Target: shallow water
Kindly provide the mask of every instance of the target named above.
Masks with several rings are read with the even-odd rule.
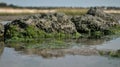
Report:
[[[0,67],[120,67],[120,58],[115,58],[107,56],[102,56],[98,55],[97,50],[97,49],[102,50],[107,49],[112,50],[116,50],[120,49],[120,38],[112,37],[114,38],[106,39],[83,39],[67,40],[67,44],[72,44],[72,47],[65,49],[53,49],[55,50],[47,49],[40,50],[38,49],[29,49],[15,48],[5,47],[3,42],[0,42]],[[16,45],[18,44],[22,44],[24,43],[15,43]],[[26,43],[24,44],[29,44],[30,43]],[[46,43],[49,41],[45,42]]]
[[[90,55],[79,52],[82,50],[80,49],[81,50],[77,49],[83,47],[83,44],[81,40],[79,43],[75,41],[72,41],[72,44],[76,44],[77,48],[74,46],[72,48],[68,49],[57,49],[53,50],[47,49],[49,50],[42,49],[44,50],[28,49],[25,50],[21,49],[17,49],[6,47],[4,47],[4,46],[0,48],[2,50],[4,51],[1,51],[0,62],[0,67],[120,67],[120,58],[115,58],[106,56],[102,56],[95,54]],[[84,47],[89,48],[94,47],[102,49],[120,49],[120,44],[119,46],[120,40],[120,38],[118,38],[113,40],[107,41],[92,41],[94,42],[101,42],[102,44],[99,43],[98,46],[97,43],[96,44],[96,45],[91,45],[86,43],[86,44],[84,43],[85,46]],[[93,49],[92,54],[94,51]],[[88,39],[87,41],[89,42]],[[78,45],[80,46],[77,46]]]
[[[109,49],[116,50],[120,49],[120,38],[118,38],[113,40],[112,40],[100,45],[95,46],[98,48],[96,49]]]
[[[4,51],[0,58],[0,67],[119,67],[120,65],[120,58],[113,58],[98,56],[90,56],[74,55],[67,55],[63,57],[59,57],[55,58],[57,57],[49,58],[44,58],[40,56],[34,55],[27,55],[21,54],[18,52],[17,52],[12,48],[7,48],[7,46],[4,50]]]
[[[0,23],[2,23],[4,25],[11,22],[12,21],[1,21]]]

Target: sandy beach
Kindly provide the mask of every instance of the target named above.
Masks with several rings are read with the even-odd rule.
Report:
[[[20,9],[8,8],[0,8],[0,13],[42,13],[55,12],[55,10],[51,10],[47,9],[48,10],[43,9],[45,10],[33,9]]]
[[[18,9],[10,8],[0,8],[0,13],[14,13],[12,14],[17,13],[46,13],[53,12],[57,12],[57,10],[55,9],[49,9],[51,10],[47,9],[20,9],[16,8]],[[109,13],[120,13],[120,10],[104,10],[104,12]]]

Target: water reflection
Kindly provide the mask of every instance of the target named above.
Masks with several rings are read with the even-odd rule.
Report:
[[[0,67],[119,67],[120,65],[120,58],[111,58],[100,56],[90,56],[74,55],[69,55],[61,57],[54,58],[56,57],[50,58],[52,57],[48,58],[50,57],[46,58],[42,58],[41,56],[31,55],[31,52],[28,52],[30,53],[26,55],[22,54],[18,54],[21,52],[19,51],[16,52],[13,48],[8,48],[6,47],[0,61]]]
[[[4,42],[0,42],[0,57],[2,55],[4,48]]]
[[[77,42],[78,43],[80,43],[84,45],[99,45],[107,41],[106,39],[93,39],[81,38],[82,39],[78,39]]]
[[[86,56],[95,55],[99,55],[99,49],[97,49],[97,45],[98,47],[103,46],[104,46],[103,44],[109,41],[114,41],[114,39],[115,39],[119,36],[109,36],[109,38],[107,37],[108,38],[96,39],[87,39],[83,38],[77,39],[67,39],[63,40],[57,39],[59,40],[55,39],[42,39],[38,41],[26,42],[10,42],[6,43],[7,47],[11,47],[15,49],[15,51],[20,51],[21,54],[34,55],[42,56],[44,58],[60,57],[64,57],[66,55],[86,55],[84,56],[88,55]],[[115,42],[110,46],[109,47],[114,46],[114,44],[118,43],[116,42]],[[108,47],[108,46],[107,45],[106,49]],[[109,43],[107,44],[109,45]]]
[[[78,47],[86,45],[90,46],[97,45],[102,45],[102,44],[111,40],[117,39],[114,37],[115,38],[111,37],[108,38],[94,39],[81,38],[75,39],[63,39],[65,40],[57,39],[41,39],[37,41],[36,40],[34,41],[18,42],[8,42],[5,44],[9,47],[13,47],[18,49],[15,50],[19,49],[30,48],[42,48],[40,49],[49,48],[68,48],[76,46],[80,46]]]
[[[14,48],[14,50],[19,52],[21,54],[31,55],[35,55],[42,56],[44,58],[48,58],[57,57],[55,58],[60,57],[64,57],[66,55],[84,55],[88,56],[93,55],[99,55],[97,50],[94,48],[76,48],[78,49],[74,48],[76,49],[72,48],[60,49],[48,49],[50,48],[46,49],[42,49],[36,48],[37,49],[27,48],[28,49],[20,48]]]
[[[22,51],[19,53],[24,54],[31,55],[35,55],[42,56],[44,58],[61,57],[64,57],[66,55],[88,55],[86,56],[95,55],[99,55],[99,53],[97,49],[95,48],[90,47],[90,46],[99,45],[100,45],[105,42],[111,40],[111,38],[107,39],[109,38],[105,39],[106,38],[102,39],[87,39],[81,38],[83,39],[74,39],[58,40],[51,39],[36,41],[38,42],[24,42],[26,43],[20,42],[19,43],[17,42],[7,43],[6,45],[9,47],[14,47],[15,49],[15,51]],[[77,48],[75,47],[76,45],[77,47]],[[86,46],[87,44],[87,48]]]
[[[28,49],[22,50],[21,54],[34,55],[42,56],[44,58],[48,58],[57,57],[55,58],[59,57],[63,57],[67,55],[82,55],[86,56],[95,55],[99,55],[98,51],[95,49],[82,48],[80,49],[74,49],[68,48],[70,49]]]

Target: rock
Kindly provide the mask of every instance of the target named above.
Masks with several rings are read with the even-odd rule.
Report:
[[[112,57],[120,57],[120,50],[115,50],[117,51],[111,51],[109,55]]]
[[[90,10],[88,10],[87,14],[80,16],[76,16],[72,17],[71,21],[75,24],[76,28],[79,33],[85,33],[90,35],[91,36],[95,36],[108,35],[110,31],[110,28],[114,27],[120,24],[118,22],[116,19],[117,18],[113,18],[115,17],[110,14],[108,14],[97,8],[90,8]]]
[[[77,33],[74,23],[71,22],[70,18],[66,15],[62,13],[47,13],[45,14],[40,14],[28,16],[23,18],[17,19],[13,21],[12,22],[5,25],[5,39],[17,39],[26,37],[27,38],[38,38],[42,36],[42,37],[46,36],[45,37],[48,35],[52,36],[54,32],[55,33],[63,33],[60,35],[63,36],[62,34],[67,34],[67,35],[71,34],[69,35],[75,34]],[[55,34],[53,35],[56,36]]]
[[[4,48],[4,42],[0,42],[0,57],[2,55]]]
[[[91,15],[82,15],[84,16],[73,17],[72,20],[75,24],[76,28],[78,32],[83,33],[91,31],[100,31],[107,30],[109,28],[109,24],[106,24],[108,23],[104,20],[98,17],[95,17]]]
[[[56,14],[48,14],[44,15],[46,14],[42,15],[40,16],[42,16],[39,21],[36,25],[38,28],[44,30],[44,31],[49,33],[50,31],[50,33],[53,32],[59,32],[57,33],[61,32],[71,34],[76,32],[76,29],[74,23],[72,23],[68,16],[64,14],[58,13],[54,13]]]
[[[109,21],[107,22],[118,24],[118,21],[116,17],[111,14],[106,13],[103,11],[104,10],[96,7],[92,7],[88,10],[87,14],[94,16],[96,16],[102,18],[104,20]]]
[[[32,15],[18,19],[15,20],[10,23],[6,24],[5,27],[5,34],[4,32],[5,36],[4,35],[5,39],[11,39],[28,38],[36,38],[45,37],[49,37],[53,36],[58,37],[65,36],[63,37],[70,35],[74,35],[75,33],[75,36],[77,32],[79,32],[78,34],[82,33],[84,34],[88,34],[86,35],[91,36],[100,37],[102,35],[107,35],[111,33],[112,32],[116,31],[116,29],[112,30],[111,29],[120,25],[114,16],[110,14],[108,14],[104,12],[102,11],[104,10],[99,9],[95,7],[96,8],[90,8],[90,11],[89,9],[86,15],[78,16],[73,16],[75,17],[68,16],[63,13],[47,13]]]
[[[99,54],[105,56],[115,57],[118,58],[120,57],[120,50],[99,50]]]
[[[0,38],[3,37],[4,33],[4,27],[0,22]]]

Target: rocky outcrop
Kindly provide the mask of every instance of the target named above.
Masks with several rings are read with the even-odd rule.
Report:
[[[102,55],[114,57],[120,57],[120,49],[116,50],[105,50],[107,51],[103,50],[99,50],[100,55]]]
[[[0,57],[2,55],[4,48],[4,42],[0,42]]]
[[[73,23],[75,23],[76,28],[79,33],[89,33],[91,37],[92,36],[93,36],[97,34],[98,35],[110,34],[107,32],[110,32],[110,28],[115,26],[119,25],[118,21],[116,19],[113,15],[109,14],[108,14],[104,12],[100,9],[96,8],[90,8],[87,13],[87,14],[80,16],[76,16],[71,19]]]
[[[5,27],[5,39],[13,39],[26,38],[30,39],[28,38],[32,38],[49,37],[64,37],[73,35],[77,36],[82,33],[85,34],[86,34],[91,37],[91,36],[96,37],[101,37],[101,35],[107,35],[111,33],[112,32],[116,31],[116,29],[112,30],[110,29],[112,29],[119,25],[118,21],[116,19],[113,15],[105,13],[100,9],[96,8],[90,8],[90,10],[88,10],[87,14],[80,16],[76,16],[72,17],[68,16],[63,13],[52,13],[38,14],[25,17],[18,19],[15,20],[10,23],[6,24]]]
[[[92,7],[88,10],[87,14],[94,16],[96,16],[102,18],[102,19],[107,21],[111,23],[114,22],[118,22],[117,18],[115,16],[111,14],[105,13],[103,10],[103,9],[95,7]]]
[[[0,22],[0,38],[3,37],[4,33],[4,27]]]
[[[56,35],[60,34],[60,38],[62,36],[64,36],[64,34],[70,35],[68,34],[72,35],[77,33],[74,23],[71,22],[70,18],[66,15],[62,13],[48,13],[46,14],[41,14],[29,16],[19,19],[12,21],[12,22],[5,25],[5,38],[7,39],[16,38],[14,39],[21,38],[25,38],[23,37],[32,38],[47,37],[52,36],[56,36]]]
[[[91,31],[101,31],[99,30],[103,31],[101,30],[107,30],[109,27],[109,22],[107,25],[107,22],[102,19],[98,17],[96,17],[89,15],[82,15],[84,16],[80,16],[72,18],[72,21],[75,23],[77,31],[81,33],[83,33]]]
[[[69,34],[75,33],[76,31],[76,29],[74,23],[71,22],[70,18],[66,15],[62,13],[57,13],[53,14],[42,14],[40,18],[39,17],[39,21],[40,22],[36,23],[36,25],[38,28],[43,30],[48,33],[55,32],[59,32],[57,33],[61,32]]]

